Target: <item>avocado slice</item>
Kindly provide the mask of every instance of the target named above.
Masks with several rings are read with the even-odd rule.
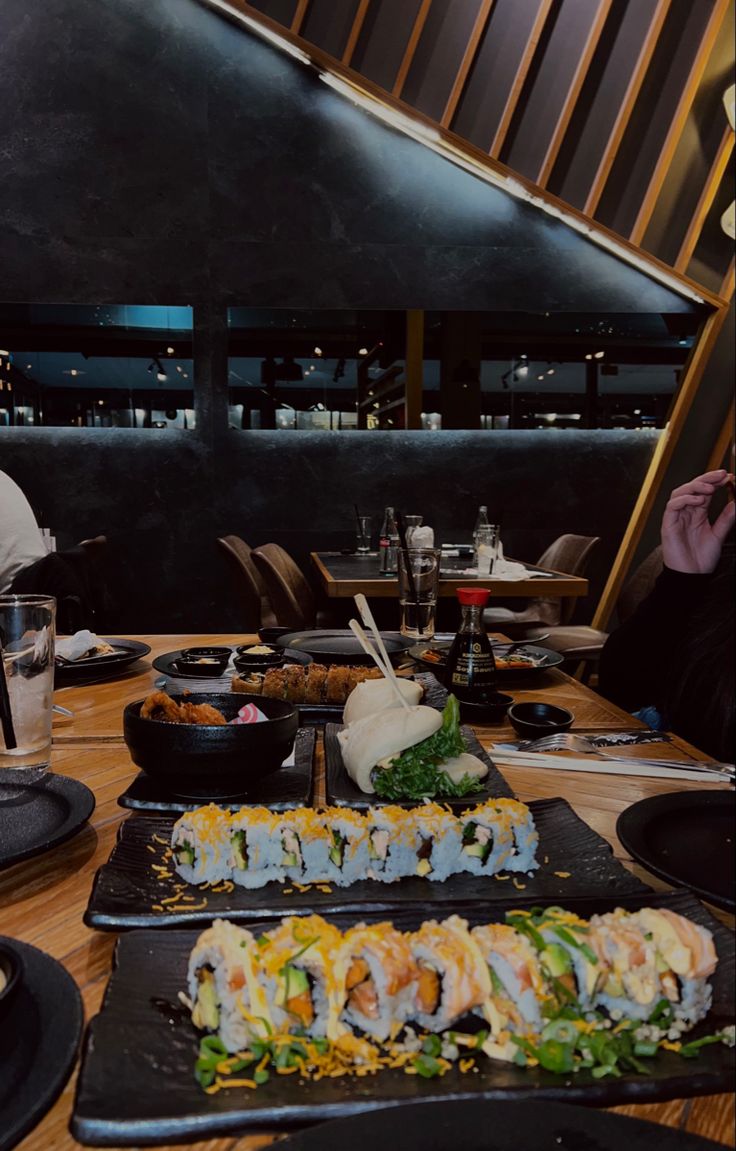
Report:
[[[572,971],[572,962],[566,950],[559,944],[552,943],[547,946],[540,956],[541,961],[552,976],[559,977]]]
[[[219,1024],[219,1010],[213,973],[209,970],[203,968],[198,974],[199,984],[195,1009],[193,1013],[193,1021],[196,1026],[212,1031],[217,1031]]]
[[[177,861],[180,865],[193,866],[195,857],[195,850],[193,844],[187,841],[182,841],[174,850]]]
[[[246,870],[248,866],[245,830],[239,830],[233,834],[232,839],[233,861],[236,869]]]
[[[490,841],[484,844],[473,843],[463,848],[463,850],[466,855],[479,858],[482,863],[486,861],[491,851],[491,844]]]
[[[328,854],[331,861],[336,867],[341,868],[343,863],[344,855],[345,838],[337,831],[332,829],[332,841],[333,845],[329,850]]]
[[[288,867],[293,867],[297,865],[297,858],[296,853],[292,852],[285,852],[282,856],[282,865]]]

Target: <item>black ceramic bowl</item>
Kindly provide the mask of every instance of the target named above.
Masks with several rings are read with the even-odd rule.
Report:
[[[0,1020],[2,1020],[9,1009],[16,993],[21,985],[22,977],[22,961],[16,952],[0,944]]]
[[[497,724],[503,721],[510,706],[513,702],[513,697],[509,695],[498,692],[488,696],[485,701],[476,703],[459,701],[460,717],[462,721],[479,724]]]
[[[237,646],[234,663],[237,668],[242,661],[255,669],[265,670],[271,667],[277,667],[282,665],[285,659],[285,649],[272,648],[267,652],[259,652],[252,650],[257,647],[270,646],[262,644]]]
[[[180,655],[172,664],[174,672],[181,671],[189,675],[196,675],[202,677],[219,677],[223,675],[228,665],[230,653],[225,656],[208,655],[204,656]]]
[[[275,643],[280,636],[293,632],[294,628],[273,626],[271,627],[265,627],[258,629],[258,636],[262,643],[269,644]]]
[[[574,714],[566,709],[542,702],[523,702],[515,704],[507,710],[508,719],[515,730],[523,739],[535,739],[543,736],[569,730],[574,720]]]
[[[180,654],[182,657],[199,658],[215,658],[229,660],[232,653],[232,648],[224,646],[203,646],[183,649]]]
[[[180,724],[141,718],[142,699],[125,706],[123,719],[124,737],[133,762],[173,794],[194,799],[218,799],[245,794],[253,782],[277,770],[290,753],[299,724],[298,707],[286,701],[238,693],[190,693],[185,698],[190,703],[209,703],[223,714],[226,720],[232,720],[244,705],[254,702],[267,717],[267,721],[253,724],[201,725]],[[171,699],[181,702],[184,696],[172,694]]]

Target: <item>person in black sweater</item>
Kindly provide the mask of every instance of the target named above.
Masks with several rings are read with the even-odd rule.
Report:
[[[663,570],[652,592],[638,607],[634,614],[608,638],[602,650],[599,671],[599,689],[602,695],[629,711],[656,708],[656,713],[643,716],[650,723],[672,731],[715,758],[734,762],[735,671],[734,666],[734,549],[733,532],[736,509],[733,499],[734,476],[722,468],[706,473],[673,490],[665,509],[661,527]],[[714,521],[710,522],[709,509],[714,496],[721,488],[729,488],[729,500]]]

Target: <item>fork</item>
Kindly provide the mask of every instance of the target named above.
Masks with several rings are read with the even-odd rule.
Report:
[[[533,741],[526,741],[519,744],[519,751],[543,752],[561,750],[569,750],[586,755],[590,754],[612,759],[620,763],[653,765],[667,767],[675,767],[721,773],[730,778],[734,778],[736,771],[735,765],[711,761],[693,761],[658,758],[630,757],[620,756],[594,744],[585,737],[570,732],[560,732],[541,737]]]

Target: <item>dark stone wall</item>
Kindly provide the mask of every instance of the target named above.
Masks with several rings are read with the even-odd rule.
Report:
[[[547,311],[686,311],[689,304],[534,208],[482,182],[371,118],[322,84],[313,72],[189,0],[6,0],[0,7],[0,136],[3,141],[3,178],[0,184],[0,298],[9,301],[194,304],[198,430],[192,433],[54,429],[0,431],[0,466],[22,484],[44,525],[56,530],[62,547],[99,532],[109,535],[119,631],[237,628],[237,614],[214,539],[232,531],[254,544],[275,539],[304,561],[310,549],[351,543],[353,500],[377,516],[388,501],[423,513],[441,537],[469,536],[479,502],[502,514],[507,551],[531,560],[563,530],[605,537],[594,570],[596,589],[619,543],[653,450],[654,434],[603,433],[227,433],[224,307],[228,302],[254,306],[415,308]]]

